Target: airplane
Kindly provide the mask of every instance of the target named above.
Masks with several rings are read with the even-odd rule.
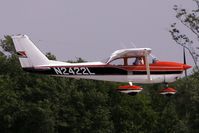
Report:
[[[168,87],[168,84],[174,82],[181,77],[184,71],[192,67],[190,65],[175,62],[161,61],[158,60],[151,55],[152,50],[149,48],[139,48],[121,49],[116,51],[112,53],[110,57],[105,61],[78,63],[72,63],[50,60],[37,48],[27,35],[16,35],[11,37],[12,38],[16,51],[19,57],[19,59],[22,69],[28,72],[48,75],[61,77],[83,79],[87,79],[107,81],[120,82],[128,82],[128,85],[119,86],[116,90],[122,93],[125,93],[131,95],[135,95],[143,90],[143,88],[139,86],[134,85],[134,83],[144,84],[165,83],[166,87],[160,91],[160,94],[165,95],[174,95],[177,91],[173,88]]]

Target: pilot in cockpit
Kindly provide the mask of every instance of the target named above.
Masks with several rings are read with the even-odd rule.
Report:
[[[134,63],[132,64],[135,65],[140,65],[144,64],[144,62],[143,57],[137,57]]]

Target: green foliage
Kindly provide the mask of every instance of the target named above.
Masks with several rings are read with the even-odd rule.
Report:
[[[49,52],[48,53],[47,51],[46,56],[49,60],[56,60],[56,59],[55,55],[54,55]]]
[[[72,61],[72,60],[67,61],[67,62],[74,63],[78,63],[87,62],[85,60],[80,57],[76,58],[76,61]]]
[[[173,23],[169,32],[170,32],[173,39],[176,43],[187,49],[193,60],[195,64],[195,70],[198,71],[199,71],[198,61],[199,57],[199,49],[198,45],[199,33],[199,1],[197,0],[192,0],[195,4],[196,5],[196,9],[191,9],[191,11],[187,10],[189,9],[181,8],[181,4],[180,6],[176,5],[174,5],[174,8],[173,8],[176,13],[176,17],[179,23],[184,26],[186,30],[182,30],[178,25],[180,24],[176,23]],[[190,34],[187,33],[192,33],[190,38]],[[196,37],[197,39],[195,40],[194,38]],[[190,32],[187,32],[188,31]]]
[[[146,89],[142,93],[136,96],[130,96],[116,92],[115,89],[121,84],[108,82],[87,80],[79,80],[33,74],[24,72],[20,67],[19,62],[13,50],[11,49],[6,51],[9,52],[11,56],[7,56],[3,51],[0,55],[0,132],[3,133],[36,133],[34,132],[43,133],[71,132],[74,133],[127,133],[131,132],[140,133],[167,133],[198,132],[199,114],[199,74],[196,73],[186,79],[182,79],[171,85],[179,90],[178,91],[177,95],[170,97],[170,98],[158,95],[157,92],[165,86],[160,84],[152,85],[142,85]],[[12,41],[6,41],[9,37],[1,41],[9,43],[8,46],[13,47]],[[6,45],[3,49],[7,47]]]
[[[4,51],[8,52],[12,54],[14,54],[15,50],[11,36],[8,35],[3,37],[6,38],[0,41],[0,45]]]

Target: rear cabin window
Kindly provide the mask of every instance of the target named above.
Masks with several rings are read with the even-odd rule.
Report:
[[[110,62],[109,64],[114,65],[119,65],[117,66],[121,65],[124,65],[124,59],[122,58],[118,59],[117,59]]]

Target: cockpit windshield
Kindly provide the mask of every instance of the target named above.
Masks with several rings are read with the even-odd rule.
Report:
[[[158,60],[158,58],[151,54],[148,56],[149,62],[149,64],[153,64],[157,62]]]

